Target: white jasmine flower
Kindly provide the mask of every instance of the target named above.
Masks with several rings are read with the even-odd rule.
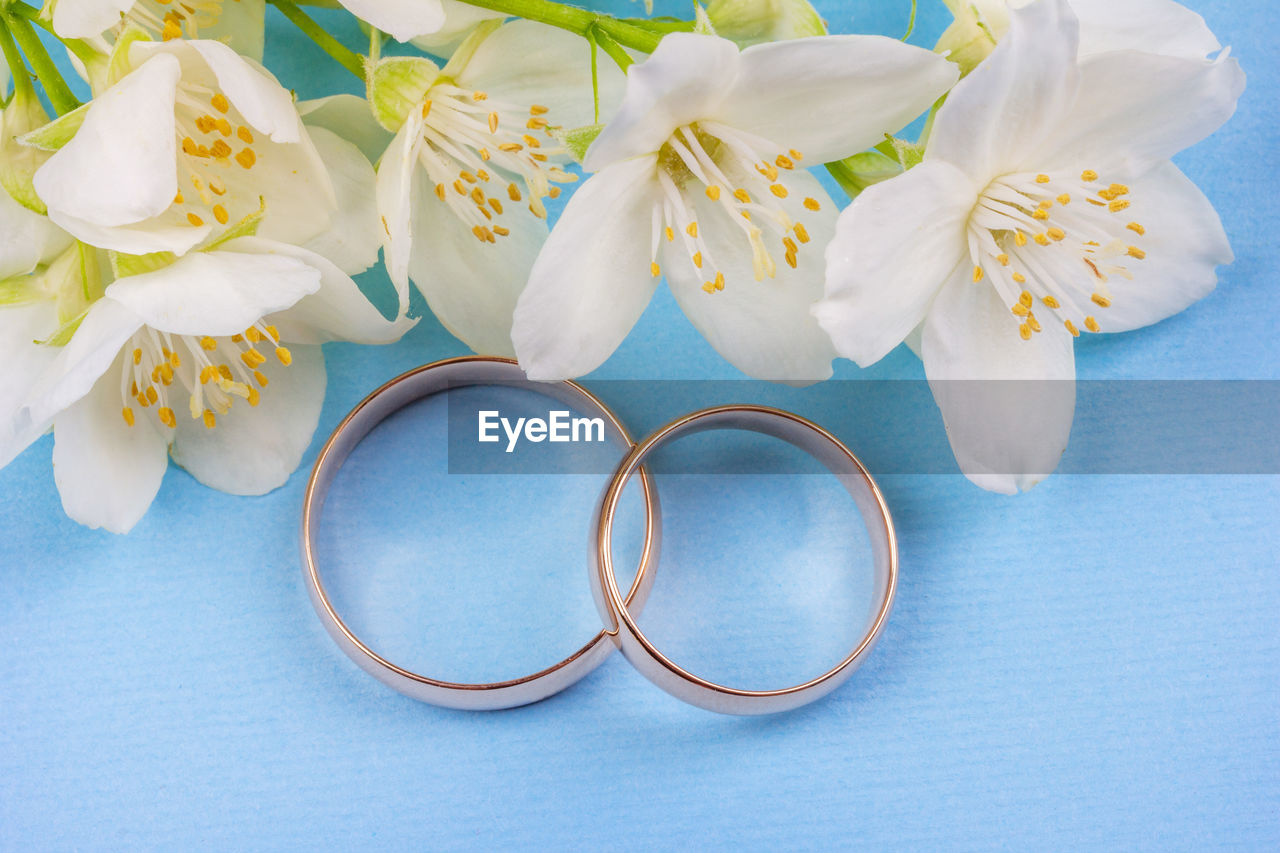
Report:
[[[879,360],[923,321],[921,356],[961,469],[985,488],[1011,493],[1034,484],[1054,469],[1066,445],[1074,408],[1073,339],[1083,332],[1120,332],[1151,324],[1186,308],[1216,286],[1215,267],[1233,260],[1226,236],[1208,200],[1168,159],[1216,130],[1233,112],[1245,80],[1236,62],[1225,57],[1212,61],[1125,51],[1102,54],[1077,62],[1077,21],[1064,0],[1044,0],[1013,13],[1008,36],[992,55],[954,89],[936,116],[923,163],[901,176],[865,190],[841,216],[835,241],[827,249],[827,297],[814,311],[842,354],[865,366]],[[952,380],[1059,380],[1026,385]]]
[[[513,338],[522,365],[532,378],[557,379],[591,372],[613,352],[645,309],[663,269],[682,310],[725,358],[752,377],[805,382],[829,377],[834,351],[808,310],[822,291],[822,265],[814,250],[831,239],[836,213],[833,202],[804,166],[842,158],[873,145],[917,116],[956,80],[956,67],[929,52],[880,37],[832,36],[753,46],[740,52],[732,41],[708,35],[669,34],[648,61],[631,66],[620,111],[590,147],[583,167],[595,173],[571,199],[536,262],[516,310]]]
[[[566,153],[552,133],[556,127],[573,128],[593,122],[590,46],[584,39],[561,30],[522,20],[477,32],[442,70],[425,59],[384,59],[373,76],[372,95],[375,113],[396,135],[380,161],[376,194],[383,227],[384,260],[400,295],[402,311],[408,306],[408,283],[412,279],[444,326],[477,352],[510,355],[511,316],[522,285],[547,233],[545,200],[561,193],[557,184],[577,179],[562,167]],[[621,75],[604,63],[600,66],[601,100],[606,107],[620,86]]]
[[[53,426],[55,478],[67,515],[86,525],[126,533],[145,513],[160,485],[169,454],[203,483],[236,494],[261,494],[282,484],[297,466],[316,426],[326,383],[320,343],[335,339],[381,344],[398,339],[413,321],[386,321],[361,294],[354,282],[329,261],[307,250],[255,237],[238,237],[209,251],[196,251],[157,269],[117,279],[88,309],[75,332],[27,392],[25,404],[16,412],[0,412],[10,425],[10,446],[0,448],[3,462],[49,426]]]
[[[265,0],[53,0],[51,20],[54,31],[63,38],[90,39],[108,33],[115,35],[129,25],[137,26],[156,38],[166,41],[177,39],[211,39],[225,42],[240,53],[260,60],[263,52]]]
[[[121,79],[87,105],[82,115],[63,116],[55,125],[82,118],[78,131],[35,173],[34,186],[54,222],[79,239],[99,247],[136,255],[165,251],[179,254],[214,240],[246,217],[264,211],[257,233],[266,238],[299,245],[328,229],[338,201],[326,169],[286,90],[270,76],[219,42],[202,41],[134,42],[121,46],[116,62],[124,70]]]
[[[1133,50],[1202,60],[1222,47],[1200,15],[1171,0],[1069,0],[1072,11],[1079,20],[1080,57],[1115,50]],[[981,62],[1008,33],[1012,12],[1028,5],[1036,0],[943,0],[956,18],[940,39],[936,51],[945,51],[967,72]]]

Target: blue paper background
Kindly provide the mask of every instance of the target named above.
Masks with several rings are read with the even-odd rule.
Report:
[[[1252,848],[1280,847],[1280,540],[1277,477],[1056,477],[1018,499],[983,493],[958,476],[896,476],[882,482],[902,539],[902,581],[893,618],[870,662],[834,696],[794,713],[765,719],[722,718],[676,703],[615,658],[574,689],[536,706],[494,714],[457,713],[412,702],[367,678],[326,637],[306,600],[295,540],[305,469],[278,492],[254,500],[220,495],[171,468],[153,510],[128,538],[84,530],[61,515],[45,438],[0,473],[0,845],[7,848],[192,847],[282,848],[300,846],[654,848],[790,846]],[[344,609],[410,662],[458,677],[497,677],[567,652],[597,624],[583,583],[585,524],[598,479],[441,477],[441,412],[428,404],[379,431],[336,485],[325,552],[350,561],[335,577]],[[669,498],[666,560],[646,620],[682,660],[744,683],[809,675],[854,633],[839,615],[862,605],[844,506],[824,479],[734,477],[676,481]],[[1138,333],[1084,339],[1076,351],[1084,378],[1279,378],[1275,315],[1278,248],[1276,22],[1267,0],[1192,0],[1251,75],[1238,116],[1214,138],[1179,159],[1217,205],[1239,256],[1213,295],[1181,316]],[[733,377],[663,292],[600,378]],[[404,369],[464,350],[428,318],[397,347],[329,346],[330,388],[315,446],[366,391]],[[305,98],[356,85],[273,15],[267,63]],[[909,3],[851,0],[818,4],[834,30],[901,34]],[[903,349],[868,372],[841,365],[843,377],[919,378],[920,364]],[[914,42],[931,45],[946,19],[940,4],[926,0]],[[628,412],[635,433],[648,432],[677,411]],[[901,415],[940,428],[928,409]]]

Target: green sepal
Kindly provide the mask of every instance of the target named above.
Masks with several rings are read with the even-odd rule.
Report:
[[[177,255],[171,252],[163,251],[138,255],[134,255],[112,251],[109,254],[111,268],[116,279],[147,273],[168,266],[177,260]]]
[[[693,32],[697,34],[717,36],[716,28],[705,7],[700,2],[696,2],[694,7],[695,9],[695,19]]]
[[[0,185],[7,194],[21,205],[41,215],[47,214],[47,207],[34,190],[33,179],[35,173],[48,157],[45,153],[21,144],[17,139],[33,129],[48,124],[49,118],[35,93],[28,88],[16,87],[13,95],[0,117]]]
[[[374,117],[382,127],[394,133],[404,124],[412,109],[420,109],[427,92],[440,78],[440,69],[431,61],[421,57],[397,56],[382,58],[370,69],[367,80],[367,96]]]
[[[767,42],[825,35],[829,31],[821,16],[808,0],[712,0],[706,12],[720,36],[733,40],[741,47]]]
[[[33,285],[31,274],[23,274],[0,280],[0,306],[8,307],[31,303],[40,299],[41,295]]]
[[[104,86],[109,87],[116,83],[134,69],[129,57],[130,49],[134,43],[153,40],[151,34],[136,24],[130,23],[125,28],[117,37],[111,52],[106,66]]]
[[[552,132],[555,137],[580,164],[584,161],[587,150],[607,125],[601,124],[594,124],[570,129],[553,129]]]
[[[202,251],[213,251],[233,240],[243,237],[255,236],[265,214],[265,197],[259,197],[260,206],[257,211],[249,214],[225,231],[215,240],[200,250]]]
[[[57,151],[74,137],[83,123],[91,103],[87,103],[38,128],[16,137],[19,144],[49,152]]]
[[[48,337],[42,340],[33,341],[38,345],[53,346],[61,347],[68,343],[78,329],[90,309],[86,306],[79,314],[65,322]]]

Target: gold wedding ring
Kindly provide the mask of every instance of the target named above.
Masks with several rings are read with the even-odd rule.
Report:
[[[341,619],[326,592],[317,558],[316,535],[326,495],[342,464],[359,442],[386,417],[414,401],[449,389],[479,385],[499,385],[526,388],[603,419],[610,439],[626,451],[635,446],[626,429],[604,403],[576,382],[531,383],[513,360],[479,356],[450,359],[420,367],[391,380],[366,397],[340,423],[321,450],[312,471],[304,497],[301,534],[301,551],[310,598],[325,628],[344,652],[366,672],[398,691],[419,700],[451,708],[481,710],[508,708],[539,701],[572,685],[596,668],[615,648],[603,631],[567,658],[543,670],[517,679],[490,683],[452,683],[411,672],[382,657],[359,638]],[[659,549],[660,517],[656,493],[647,470],[640,471],[645,509],[645,537],[638,571],[625,599],[631,607],[641,607],[650,586]]]
[[[886,624],[897,587],[898,559],[894,526],[881,492],[860,461],[832,434],[800,416],[773,408],[741,405],[706,409],[677,418],[642,441],[621,461],[599,502],[593,522],[591,546],[597,569],[591,574],[592,592],[608,633],[630,663],[650,681],[681,700],[720,713],[744,715],[765,714],[789,710],[819,699],[841,685],[868,656]],[[830,670],[801,684],[774,690],[745,690],[717,684],[685,670],[659,651],[638,627],[634,614],[618,587],[611,552],[612,525],[626,484],[638,472],[647,477],[643,463],[658,447],[684,435],[715,429],[747,430],[777,437],[816,457],[842,484],[859,508],[871,541],[874,571],[873,603],[861,639],[849,654]]]

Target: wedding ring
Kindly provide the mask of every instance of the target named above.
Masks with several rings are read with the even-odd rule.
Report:
[[[490,710],[514,707],[539,701],[572,685],[596,668],[615,648],[603,631],[567,658],[543,670],[517,679],[490,683],[454,683],[431,678],[404,669],[379,655],[359,638],[342,620],[327,595],[317,560],[316,536],[325,497],[341,466],[358,443],[381,421],[406,405],[433,394],[455,388],[480,385],[512,386],[531,390],[603,419],[611,440],[628,451],[635,445],[624,426],[603,402],[575,382],[531,383],[513,360],[490,357],[465,357],[440,361],[412,370],[386,383],[364,399],[340,423],[319,453],[304,495],[301,535],[301,551],[310,598],[323,624],[340,648],[366,672],[398,691],[416,699],[445,707],[473,710]],[[641,607],[651,585],[653,565],[659,552],[660,518],[656,491],[647,470],[640,471],[645,509],[645,534],[639,567],[625,600],[630,607]]]
[[[635,446],[619,465],[601,497],[593,520],[591,548],[597,565],[591,575],[593,595],[610,637],[639,672],[670,694],[689,703],[720,713],[746,715],[773,713],[793,709],[822,697],[841,685],[866,658],[885,627],[897,586],[898,566],[896,538],[891,518],[880,490],[859,460],[835,437],[817,425],[795,414],[772,408],[738,405],[705,409],[674,420]],[[832,669],[801,684],[780,689],[758,691],[733,688],[708,681],[680,667],[657,649],[636,624],[635,616],[617,585],[611,551],[612,526],[625,486],[658,447],[681,436],[714,429],[748,430],[779,438],[814,456],[841,482],[859,508],[871,541],[874,580],[873,601],[864,632],[854,649]]]

